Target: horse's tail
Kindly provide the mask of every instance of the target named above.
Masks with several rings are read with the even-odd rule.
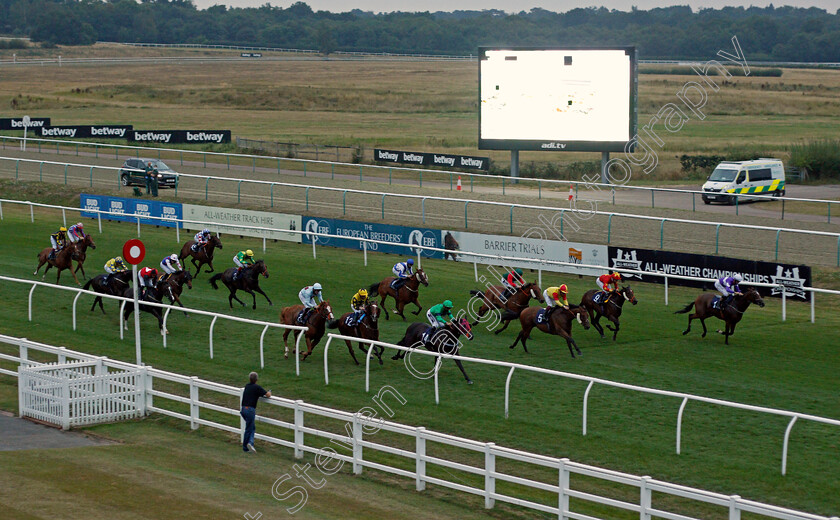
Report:
[[[216,274],[210,278],[209,281],[213,288],[214,289],[218,289],[217,282],[219,280],[222,278],[222,274]]]
[[[327,321],[327,328],[330,329],[335,329],[339,327],[340,320],[330,320],[332,321]]]
[[[88,280],[83,287],[84,290],[89,290],[89,288],[93,282],[94,280],[94,278],[92,278]]]
[[[687,313],[691,311],[695,304],[695,302],[692,302],[689,304],[681,310],[675,311],[675,314],[680,313]]]
[[[480,291],[478,290],[470,290],[470,295],[477,296],[480,298],[484,298],[484,294]]]
[[[511,321],[518,318],[519,316],[518,314],[506,309],[504,310],[503,310],[500,316],[500,321]]]
[[[381,282],[377,282],[369,286],[368,291],[371,293],[376,293],[378,294],[379,287]]]

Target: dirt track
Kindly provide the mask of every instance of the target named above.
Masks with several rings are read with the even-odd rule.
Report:
[[[733,207],[702,204],[698,198],[693,207],[686,194],[656,194],[654,208],[650,208],[650,192],[616,191],[614,206],[611,192],[579,191],[577,208],[596,208],[594,215],[560,211],[568,207],[568,191],[542,189],[538,200],[535,190],[507,187],[503,196],[499,186],[473,186],[474,191],[449,191],[449,184],[424,182],[421,189],[414,180],[400,179],[366,178],[360,183],[358,173],[333,172],[300,172],[242,165],[208,164],[170,160],[171,165],[184,173],[310,185],[308,211],[305,188],[219,180],[210,180],[183,177],[177,194],[179,199],[189,198],[220,205],[244,204],[257,208],[272,208],[277,211],[407,225],[424,225],[435,228],[462,229],[501,234],[521,234],[536,226],[544,228],[548,237],[560,232],[567,240],[617,245],[712,254],[770,261],[776,258],[777,231],[721,228],[717,240],[715,223],[733,223],[839,233],[840,221],[827,222],[824,216],[786,213],[784,221],[768,217],[767,203],[741,204],[735,217]],[[838,236],[813,236],[783,231],[778,236],[778,257],[780,261],[832,266],[837,264]],[[116,172],[72,166],[66,169],[67,183],[81,190],[91,186],[127,196],[131,193],[124,188],[119,191]],[[7,149],[1,155],[9,157],[119,167],[125,157],[57,154]],[[19,179],[64,183],[65,166],[23,162],[16,165]],[[790,186],[788,194],[792,196],[834,198],[840,187]],[[0,161],[0,177],[15,178],[15,161]],[[711,225],[662,222],[661,217],[709,221]],[[388,195],[398,194],[461,199],[456,201],[409,199]],[[658,217],[650,220],[608,215],[613,212]],[[530,204],[540,209],[511,208],[510,204]],[[342,189],[367,190],[369,194],[343,193]],[[315,186],[338,187],[339,191],[319,190]],[[164,197],[173,197],[172,191],[161,191]],[[483,201],[465,204],[466,199]],[[549,229],[545,222],[553,223],[554,230]]]

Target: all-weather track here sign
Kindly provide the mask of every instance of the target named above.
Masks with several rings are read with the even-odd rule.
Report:
[[[132,265],[136,265],[143,261],[145,254],[145,247],[142,241],[138,239],[131,239],[126,242],[123,247],[123,256],[126,261]]]

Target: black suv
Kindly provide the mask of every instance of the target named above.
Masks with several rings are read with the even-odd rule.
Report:
[[[158,172],[158,184],[160,188],[168,187],[175,188],[178,182],[178,176],[175,171],[159,159],[131,158],[125,161],[119,173],[122,185],[127,186],[136,185],[141,186],[145,186],[145,175],[146,165],[150,163]]]

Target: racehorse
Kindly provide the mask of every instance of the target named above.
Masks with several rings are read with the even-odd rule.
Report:
[[[394,312],[400,316],[405,320],[406,319],[403,313],[405,307],[408,303],[412,303],[418,308],[414,315],[419,315],[423,308],[418,304],[419,288],[420,284],[427,286],[429,285],[428,277],[422,269],[418,269],[397,291],[391,288],[391,283],[396,279],[393,277],[388,277],[378,283],[372,284],[368,289],[371,294],[378,294],[381,298],[380,305],[385,313],[386,320],[389,320],[389,313],[384,303],[389,295],[394,298],[396,305]]]
[[[451,321],[439,328],[434,328],[427,324],[421,323],[413,323],[409,325],[404,336],[397,344],[404,347],[415,348],[422,346],[429,351],[458,356],[461,344],[458,338],[462,335],[469,340],[474,339],[468,319],[462,317],[456,322]],[[460,360],[456,356],[453,360],[460,370],[468,384],[474,384],[466,373]],[[391,358],[395,360],[403,359],[406,355],[406,351],[401,350]],[[435,362],[434,371],[439,370],[442,359],[438,357]]]
[[[503,317],[504,325],[501,329],[494,331],[497,335],[507,328],[510,322],[517,317],[527,307],[530,300],[535,299],[541,303],[545,302],[540,288],[536,283],[532,282],[524,285],[516,289],[514,293],[506,299],[502,298],[505,291],[505,286],[489,286],[486,291],[481,291],[471,290],[470,294],[482,299],[482,304],[477,313],[477,318],[471,325],[476,326],[480,320],[487,312],[499,309]]]
[[[161,303],[163,297],[165,296],[172,300],[171,287],[168,283],[162,287],[154,288],[147,288],[143,296],[140,301],[146,301],[156,303]],[[157,318],[161,334],[169,334],[168,330],[164,329],[163,324],[163,312],[161,308],[147,305],[140,303],[138,310],[148,312]],[[132,302],[126,302],[123,313],[123,318],[125,330],[128,330],[128,319],[134,310],[134,306]],[[133,299],[134,295],[132,288],[128,288],[123,292],[122,296]]]
[[[368,301],[364,306],[362,318],[357,325],[353,326],[348,325],[348,319],[355,314],[350,312],[343,315],[337,320],[328,324],[328,328],[333,329],[338,328],[340,334],[344,336],[355,337],[362,339],[369,340],[378,341],[379,337],[378,320],[381,309],[376,302]],[[374,353],[378,359],[381,366],[383,363],[381,355],[385,351],[383,346],[373,345]],[[355,356],[350,339],[345,341],[351,356],[356,364],[359,364]],[[367,354],[368,350],[363,342],[359,342],[359,349]]]
[[[303,355],[301,360],[305,360],[311,354],[313,349],[324,335],[326,323],[334,318],[331,308],[328,301],[322,301],[309,316],[304,326],[309,327],[304,331],[295,331],[294,337],[295,341],[300,333],[304,333],[308,350]],[[297,321],[297,317],[304,308],[303,304],[286,307],[281,310],[280,317],[281,323],[288,325],[300,325]],[[287,360],[289,353],[289,348],[287,338],[292,329],[285,329],[283,336],[285,351],[284,356]],[[295,348],[292,353],[297,353]]]
[[[191,257],[191,261],[197,270],[194,277],[197,277],[203,265],[207,264],[210,268],[207,272],[215,272],[212,264],[215,248],[223,249],[221,239],[216,235],[212,235],[206,244],[197,251],[193,251],[192,246],[197,242],[194,240],[189,240],[183,246],[179,256],[179,260],[183,260],[184,258]]]
[[[132,275],[132,271],[123,271],[115,273],[111,276],[110,285],[108,282],[109,274],[100,274],[87,281],[83,288],[87,290],[93,289],[94,292],[99,293],[118,296],[123,294],[124,290],[129,287],[129,283]],[[96,296],[91,307],[91,313],[95,308],[98,303],[103,314],[105,314],[101,296]]]
[[[57,278],[56,283],[58,284],[60,280],[60,275],[63,270],[69,269],[77,285],[81,285],[75,273],[72,269],[72,261],[78,259],[78,250],[74,244],[68,244],[56,254],[54,258],[49,258],[52,248],[50,247],[44,249],[39,253],[38,258],[39,263],[33,275],[37,275],[38,270],[46,263],[47,266],[42,277],[42,281],[45,279],[47,271],[52,267],[57,268]]]
[[[551,330],[546,322],[536,323],[536,317],[543,307],[528,307],[520,313],[519,318],[522,328],[515,341],[509,348],[513,349],[521,339],[524,350],[528,353],[526,342],[531,332],[535,328],[552,335],[558,335],[566,339],[569,350],[573,358],[575,358],[574,349],[579,355],[583,355],[571,335],[572,322],[576,320],[586,329],[590,328],[589,318],[586,309],[580,306],[570,305],[570,309],[558,308],[550,315]]]
[[[165,291],[165,294],[169,295],[171,302],[173,305],[177,303],[179,306],[184,307],[180,300],[180,296],[183,291],[183,286],[186,285],[191,291],[192,287],[192,275],[188,269],[175,272],[170,275],[163,274],[158,281],[158,288],[167,283],[170,287],[170,291]],[[190,316],[185,310],[184,314],[188,317]]]
[[[444,248],[446,251],[444,254],[444,259],[450,258],[454,261],[456,261],[460,250],[460,246],[451,233],[447,231],[444,238]]]
[[[717,295],[713,293],[705,293],[700,295],[683,309],[674,313],[689,313],[694,306],[695,312],[688,317],[688,326],[683,335],[689,334],[691,327],[691,321],[696,318],[700,320],[703,328],[703,333],[701,337],[705,337],[707,332],[704,320],[709,317],[714,317],[725,321],[725,331],[717,330],[718,333],[725,335],[725,342],[728,346],[728,337],[733,335],[737,324],[751,303],[754,303],[763,308],[765,304],[755,287],[750,287],[741,295],[736,295],[728,305],[722,310],[713,308],[712,304]]]
[[[635,297],[633,291],[629,286],[625,286],[612,294],[607,303],[596,303],[594,300],[595,295],[602,291],[594,289],[586,292],[583,296],[580,305],[587,310],[592,324],[599,333],[601,338],[605,338],[604,331],[599,322],[602,316],[606,318],[615,325],[615,329],[611,325],[606,325],[608,329],[614,332],[613,338],[614,342],[620,327],[619,318],[622,312],[622,307],[625,301],[629,301],[632,305],[636,305],[638,301]]]
[[[85,235],[84,239],[79,241],[74,244],[76,246],[78,253],[76,260],[77,260],[77,266],[74,273],[79,271],[81,269],[83,277],[86,279],[86,275],[83,267],[83,263],[86,258],[86,251],[89,246],[92,249],[96,249],[96,246],[91,236],[92,235]]]
[[[245,307],[245,303],[235,296],[237,290],[242,290],[252,295],[253,303],[252,309],[256,309],[256,303],[255,292],[259,293],[266,298],[270,306],[273,305],[270,299],[259,286],[259,278],[260,274],[266,278],[269,276],[267,268],[263,260],[258,260],[252,266],[248,266],[242,269],[239,277],[235,281],[233,277],[238,268],[235,267],[229,268],[222,273],[212,276],[209,281],[214,289],[218,289],[217,282],[220,279],[230,291],[229,298],[230,308],[234,299]]]

